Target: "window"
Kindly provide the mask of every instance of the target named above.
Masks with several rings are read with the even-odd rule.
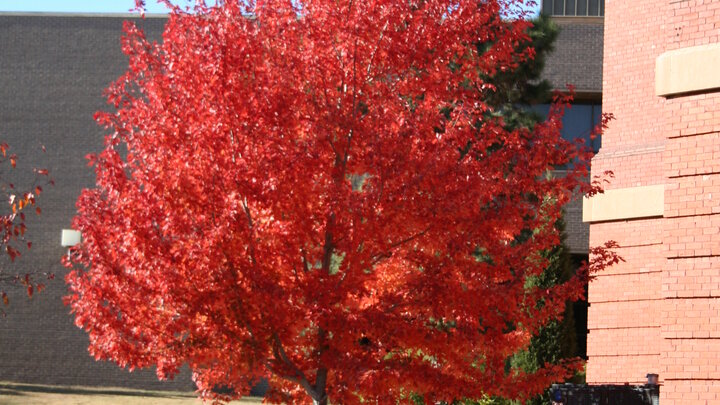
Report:
[[[542,13],[551,16],[571,16],[594,17],[599,17],[604,16],[604,6],[605,0],[543,0]]]
[[[564,139],[571,141],[580,138],[597,153],[601,146],[601,140],[599,136],[592,140],[590,136],[595,127],[600,123],[601,117],[601,104],[582,104],[578,103],[571,106],[571,108],[565,110],[561,134]],[[548,114],[550,108],[550,104],[540,104],[529,107],[534,111],[544,117]]]

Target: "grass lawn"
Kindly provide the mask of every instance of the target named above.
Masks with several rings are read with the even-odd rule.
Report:
[[[79,405],[166,405],[174,404],[185,405],[198,405],[203,404],[192,393],[179,392],[148,391],[119,388],[77,387],[53,386],[4,382],[0,381],[0,405],[44,405],[48,404]],[[232,402],[233,405],[257,405],[261,403],[261,398],[249,398]]]

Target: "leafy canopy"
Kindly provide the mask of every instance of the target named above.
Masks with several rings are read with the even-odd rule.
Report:
[[[156,366],[159,377],[173,376],[181,365],[188,364],[203,397],[225,399],[243,393],[251,381],[263,376],[271,378],[270,401],[332,403],[395,403],[419,394],[429,402],[487,395],[521,398],[541,391],[548,382],[575,370],[577,363],[548,365],[533,373],[505,371],[506,359],[525,346],[539,327],[563,312],[565,300],[581,296],[584,275],[550,288],[531,287],[526,280],[542,273],[548,261],[541,253],[559,242],[553,223],[574,189],[592,190],[579,179],[587,174],[587,152],[559,138],[560,107],[533,129],[506,130],[501,118],[489,115],[486,99],[495,89],[485,78],[510,70],[534,54],[531,48],[516,50],[517,44],[527,40],[528,21],[503,19],[518,10],[518,2],[508,0],[328,1],[268,1],[250,2],[225,1],[214,7],[199,5],[189,13],[176,8],[168,20],[161,45],[148,42],[139,28],[127,23],[122,48],[129,58],[129,69],[106,93],[116,112],[98,114],[98,120],[109,129],[104,150],[91,157],[98,183],[80,195],[74,226],[85,238],[69,259],[70,304],[78,325],[89,333],[91,354],[129,368]],[[547,170],[577,158],[575,169],[563,179],[545,177]],[[232,388],[229,397],[212,392],[217,386]]]

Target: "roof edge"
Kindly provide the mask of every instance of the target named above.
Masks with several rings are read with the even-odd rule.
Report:
[[[143,17],[138,13],[105,13],[95,12],[97,13],[89,12],[85,13],[77,12],[20,12],[0,11],[0,17],[10,16],[13,17],[62,17],[71,18],[76,17],[115,18],[130,18],[139,19]],[[146,18],[168,18],[168,14],[164,13],[147,13],[143,16]]]

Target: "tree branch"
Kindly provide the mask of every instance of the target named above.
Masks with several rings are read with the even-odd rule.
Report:
[[[310,268],[309,269],[309,264],[307,260],[306,253],[304,249],[301,249],[302,257],[303,261],[303,265],[304,271],[305,273],[309,272]]]
[[[295,382],[301,385],[312,398],[319,401],[320,399],[315,389],[312,387],[304,373],[297,367],[287,355],[276,332],[273,335],[273,352],[276,358],[280,360],[294,372],[295,376],[288,376],[271,369],[274,373],[282,378]]]
[[[246,215],[248,222],[248,226],[250,230],[251,235],[250,240],[248,244],[250,251],[250,257],[252,262],[254,266],[257,266],[257,262],[255,256],[255,249],[253,240],[255,231],[254,227],[254,223],[246,199],[243,199],[242,206]]]
[[[382,29],[374,50],[372,51],[368,65],[367,70],[367,75],[369,76],[371,69],[375,56],[375,55],[384,36],[385,31],[389,23],[389,19],[388,21],[386,21]]]
[[[332,256],[334,248],[332,229],[334,227],[335,217],[335,213],[330,213],[326,222],[325,241],[323,247],[322,270],[329,274],[331,261]]]
[[[424,230],[392,244],[388,248],[387,252],[380,253],[372,257],[372,263],[373,265],[384,259],[386,259],[392,256],[391,250],[401,246],[402,245],[418,238],[424,235],[428,232],[430,228],[429,227]]]

